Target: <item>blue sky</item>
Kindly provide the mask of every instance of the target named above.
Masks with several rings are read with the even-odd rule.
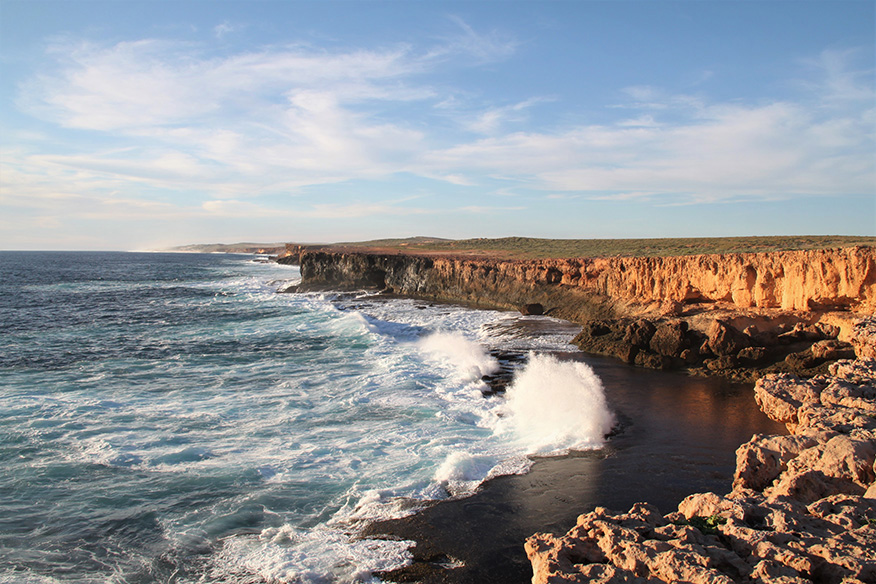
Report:
[[[512,236],[597,238],[818,234],[876,235],[876,1],[554,1],[528,2],[322,1],[0,1],[0,249],[154,249],[195,242],[275,241],[326,242],[426,235],[454,238]]]

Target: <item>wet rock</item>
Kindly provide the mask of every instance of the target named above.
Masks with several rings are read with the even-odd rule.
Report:
[[[716,372],[724,371],[732,369],[738,366],[738,361],[734,356],[724,355],[716,358],[705,361],[706,366],[708,370]]]
[[[810,350],[813,357],[818,360],[822,360],[855,359],[854,349],[851,344],[842,342],[834,339],[826,339],[817,342],[812,345]]]
[[[481,380],[485,382],[485,387],[480,392],[486,397],[492,396],[498,394],[504,394],[513,381],[514,373],[520,365],[526,362],[526,356],[522,353],[512,351],[494,350],[489,353],[499,362],[499,369],[494,373],[482,376]]]
[[[768,354],[767,350],[763,347],[746,347],[738,353],[737,357],[741,363],[748,365],[754,365],[759,364],[765,361]]]
[[[522,306],[520,310],[521,314],[525,316],[532,315],[543,315],[545,311],[543,305],[536,303],[529,303]]]
[[[805,350],[789,354],[785,359],[785,364],[793,371],[798,373],[816,366],[819,362],[814,356],[810,348]]]
[[[584,329],[591,337],[597,337],[606,335],[612,332],[612,328],[606,321],[592,321],[584,324]]]
[[[685,349],[680,353],[679,358],[682,361],[687,365],[692,365],[698,362],[698,357],[695,352],[691,349]]]
[[[637,366],[653,369],[664,370],[668,370],[673,368],[673,360],[669,356],[640,351],[635,355],[634,362]]]

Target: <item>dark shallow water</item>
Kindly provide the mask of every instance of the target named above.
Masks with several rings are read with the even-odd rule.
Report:
[[[536,532],[564,533],[575,524],[577,516],[600,505],[621,513],[640,500],[656,504],[663,514],[676,510],[678,503],[691,493],[709,491],[728,493],[735,467],[735,450],[755,433],[785,434],[785,427],[768,419],[756,406],[751,385],[730,383],[722,379],[690,377],[686,375],[633,368],[617,361],[574,353],[566,358],[584,359],[602,378],[610,404],[621,422],[621,431],[601,450],[538,460],[528,474],[500,477],[487,482],[472,497],[439,503],[411,517],[374,524],[369,531],[418,541],[415,557],[432,562],[416,565],[423,582],[526,584],[533,576],[522,546],[526,538]],[[450,570],[434,566],[439,562],[447,563],[450,558],[466,564]]]

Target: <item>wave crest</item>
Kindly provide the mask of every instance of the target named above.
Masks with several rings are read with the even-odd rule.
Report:
[[[586,363],[571,361],[561,361],[551,355],[530,353],[528,364],[516,374],[506,394],[507,402],[502,417],[497,426],[497,433],[509,434],[522,443],[530,454],[544,454],[572,450],[593,449],[601,447],[616,421],[606,402],[602,381]]]

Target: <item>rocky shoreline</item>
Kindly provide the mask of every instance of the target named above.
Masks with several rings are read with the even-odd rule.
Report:
[[[441,500],[404,518],[385,520],[369,524],[362,536],[416,541],[410,566],[378,575],[383,582],[419,582],[425,584],[524,584],[532,579],[532,570],[522,543],[536,531],[564,532],[574,525],[578,515],[599,506],[623,510],[640,500],[671,510],[692,492],[719,491],[730,484],[735,466],[735,449],[754,434],[782,433],[785,427],[763,416],[751,396],[751,386],[716,377],[692,377],[679,372],[665,372],[631,367],[614,359],[571,352],[554,355],[559,359],[586,362],[603,381],[609,405],[618,418],[619,426],[601,449],[535,458],[527,474],[495,476],[482,483],[473,494]]]
[[[632,365],[658,369],[684,369],[694,374],[719,375],[751,382],[767,373],[791,373],[807,377],[826,373],[831,362],[854,357],[850,335],[859,314],[872,314],[876,308],[876,253],[873,248],[860,246],[847,249],[670,257],[630,257],[524,261],[481,258],[298,249],[280,262],[300,263],[303,281],[296,290],[367,289],[430,300],[455,302],[476,307],[520,310],[526,313],[550,315],[583,325],[583,331],[573,341],[584,352],[618,358]]]
[[[778,315],[773,316],[746,314],[736,311],[713,311],[709,314],[681,313],[672,317],[654,319],[636,318],[602,319],[588,322],[573,342],[584,352],[614,357],[632,365],[657,369],[687,369],[691,374],[706,375],[716,374],[744,381],[753,381],[769,373],[791,373],[806,377],[827,373],[829,363],[855,357],[852,344],[838,339],[842,328],[828,322],[807,320],[799,315]]]
[[[756,435],[739,449],[732,490],[727,494],[704,493],[688,496],[673,513],[663,515],[652,505],[637,503],[627,513],[615,514],[602,507],[579,517],[576,526],[563,536],[539,533],[527,539],[525,548],[533,567],[533,583],[689,582],[694,583],[857,583],[876,582],[876,361],[874,353],[876,320],[868,318],[854,326],[857,359],[831,363],[828,374],[805,379],[789,374],[769,374],[756,382],[755,399],[769,418],[787,424],[789,436]]]

